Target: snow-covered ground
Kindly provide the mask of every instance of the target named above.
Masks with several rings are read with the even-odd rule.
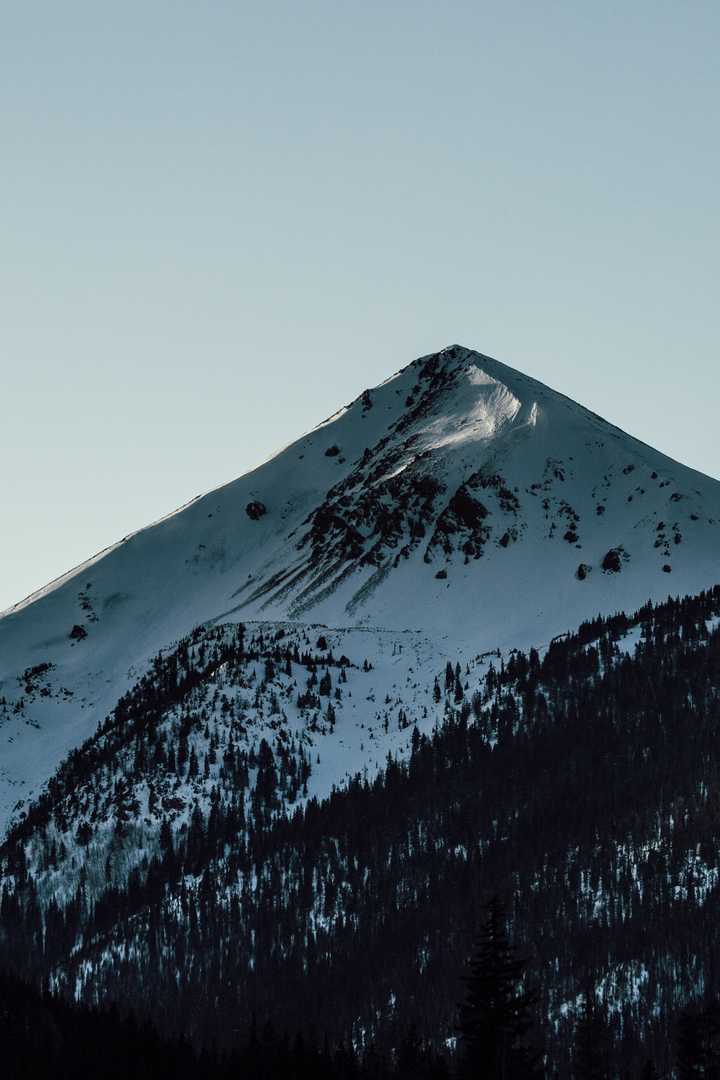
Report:
[[[111,547],[0,617],[0,829],[16,807],[36,793],[68,751],[86,739],[158,653],[197,626],[251,621],[320,624],[372,641],[368,656],[409,643],[400,665],[426,698],[443,659],[465,663],[485,651],[542,644],[594,614],[635,609],[647,600],[697,591],[719,580],[720,484],[661,455],[551,389],[481,354],[456,346],[416,361],[253,471]],[[333,779],[377,765],[369,740],[352,737],[332,764]],[[357,730],[372,722],[379,702],[355,701]]]

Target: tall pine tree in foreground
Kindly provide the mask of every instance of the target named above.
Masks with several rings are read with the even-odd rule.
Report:
[[[598,1006],[595,989],[592,984],[585,989],[582,1009],[577,1022],[575,1035],[574,1072],[575,1080],[605,1080],[609,1074],[608,1058],[609,1034],[605,1017]]]
[[[498,897],[493,897],[487,907],[486,919],[481,929],[475,952],[469,964],[469,974],[464,978],[466,998],[460,1009],[459,1031],[461,1055],[460,1076],[474,1080],[512,1080],[540,1076],[536,1055],[528,1045],[527,1036],[532,1024],[532,1012],[536,997],[523,986],[523,965],[514,952],[508,936],[506,911]]]

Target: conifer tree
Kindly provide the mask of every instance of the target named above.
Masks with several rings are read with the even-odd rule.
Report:
[[[594,987],[590,986],[585,990],[583,1005],[578,1021],[575,1034],[574,1073],[575,1080],[605,1080],[608,1074],[607,1063],[608,1033],[606,1023],[598,1008]]]
[[[523,964],[517,957],[510,943],[506,926],[506,911],[497,895],[488,904],[486,918],[479,935],[475,953],[469,964],[469,973],[464,979],[467,991],[465,1000],[460,1010],[461,1075],[474,1080],[511,1080],[539,1075],[536,1071],[535,1057],[525,1041],[531,1024],[535,996],[523,987]]]

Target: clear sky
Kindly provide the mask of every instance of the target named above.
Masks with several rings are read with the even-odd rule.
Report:
[[[476,347],[554,386],[678,459],[718,477],[720,190],[720,5],[716,2],[454,2],[138,0],[29,0],[4,6],[0,36],[0,507],[0,609],[97,550],[205,490],[238,475],[409,360],[455,341]]]

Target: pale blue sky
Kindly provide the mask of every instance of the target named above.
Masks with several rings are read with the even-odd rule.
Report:
[[[2,366],[0,608],[97,550],[208,488],[231,479],[415,356],[458,340],[542,379],[686,463],[720,476],[717,412],[719,214],[720,6],[715,2],[532,3],[220,2],[26,2],[4,6],[0,39],[0,354]]]

